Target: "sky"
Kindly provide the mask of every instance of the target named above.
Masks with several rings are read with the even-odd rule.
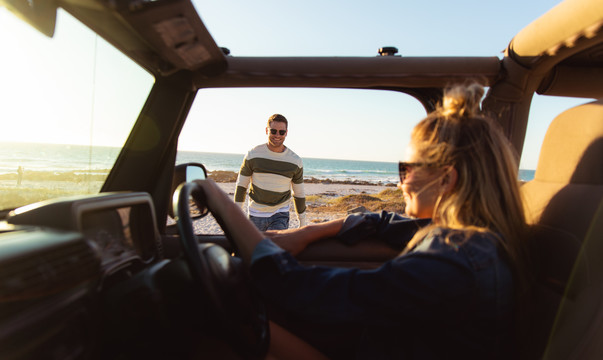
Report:
[[[396,46],[402,56],[502,56],[502,52],[514,35],[530,22],[557,4],[559,0],[510,0],[499,2],[479,0],[438,1],[373,1],[311,0],[299,2],[233,0],[229,1],[192,0],[205,24],[219,46],[229,48],[233,56],[376,56],[378,47]],[[426,112],[416,100],[402,94],[380,91],[300,89],[217,89],[199,91],[180,138],[179,148],[183,150],[235,153],[241,154],[266,139],[265,128],[268,117],[274,113],[284,114],[290,122],[286,144],[302,157],[362,160],[395,161],[402,160],[412,127]],[[34,126],[25,119],[2,125],[10,131],[0,132],[0,141],[18,140],[21,135],[39,141],[118,146],[122,144],[131,125],[131,120],[143,104],[146,93],[140,88],[149,89],[153,81],[132,64],[119,60],[110,46],[90,33],[86,39],[74,39],[87,44],[84,53],[89,55],[74,61],[71,69],[83,67],[78,76],[63,74],[63,80],[40,83],[40,77],[49,76],[53,69],[46,63],[46,73],[34,75],[31,70],[40,67],[39,61],[45,59],[44,50],[29,55],[22,44],[46,40],[33,31],[28,31],[21,40],[7,35],[4,27],[13,20],[6,10],[0,8],[0,44],[24,51],[21,57],[0,56],[0,76],[20,81],[24,89],[0,89],[0,116],[4,110],[3,122],[22,115],[24,107],[30,118],[44,116],[50,119],[42,126]],[[546,127],[557,114],[574,105],[588,101],[584,99],[549,98],[536,96],[533,102],[527,136],[520,168],[534,169]],[[63,112],[48,111],[66,94],[82,97]],[[79,105],[87,105],[93,109],[82,127],[69,125],[65,120],[86,114],[86,109],[76,114]],[[27,98],[34,92],[45,97],[47,107],[27,107]],[[117,87],[100,74],[114,68],[120,83]],[[56,42],[76,32],[57,29]],[[65,46],[63,55],[75,58]],[[97,90],[89,92],[89,83],[95,83]],[[99,124],[109,125],[101,130]],[[33,88],[26,84],[37,83]]]
[[[380,0],[367,2],[338,0],[293,2],[269,1],[231,1],[193,0],[205,24],[219,46],[228,48],[233,56],[375,56],[379,47],[396,46],[401,56],[496,56],[502,59],[502,53],[514,35],[532,21],[560,2],[556,0],[512,0],[501,2],[478,0],[448,0],[422,1]],[[236,91],[236,103],[221,103],[220,99],[232,100],[225,92],[199,92],[198,99],[208,99],[204,103],[219,104],[218,116],[211,115],[211,109],[199,106],[192,109],[187,126],[181,137],[182,147],[195,142],[185,134],[203,134],[203,127],[195,127],[195,119],[223,117],[228,124],[235,118],[242,131],[236,142],[236,152],[245,152],[250,145],[265,141],[264,122],[273,113],[280,112],[290,120],[290,130],[286,143],[301,156],[340,158],[363,160],[397,161],[403,157],[412,126],[426,115],[423,107],[408,96],[383,92],[340,91],[338,97],[324,90],[283,90]],[[563,110],[588,100],[536,96],[533,102],[529,127],[520,168],[532,169],[536,167],[541,142],[550,121]],[[212,148],[220,148],[220,143],[226,145],[229,136],[215,136]],[[219,122],[215,125],[215,134],[223,134]],[[240,118],[250,119],[241,125]]]

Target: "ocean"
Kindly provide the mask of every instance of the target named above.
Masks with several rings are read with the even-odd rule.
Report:
[[[15,174],[19,166],[23,167],[25,171],[49,172],[53,173],[72,172],[79,174],[93,173],[95,174],[108,173],[121,149],[113,147],[92,147],[75,145],[41,144],[0,143],[0,174]],[[304,178],[328,179],[339,181],[364,181],[385,184],[398,182],[398,176],[397,163],[392,162],[343,160],[332,159],[304,158]],[[231,154],[202,152],[180,151],[177,156],[177,163],[196,162],[204,164],[209,172],[218,170],[238,172],[245,154]],[[528,181],[534,178],[534,170],[520,170],[519,176],[521,180]]]
[[[398,176],[397,163],[384,162],[362,161],[329,159],[307,158],[303,158],[304,172],[304,178],[314,178],[322,180],[327,179],[338,181],[367,181],[375,183],[397,183]],[[177,163],[194,162],[200,162],[204,164],[208,171],[223,170],[238,173],[245,154],[231,154],[186,152],[182,151],[178,153]]]
[[[0,143],[0,174],[15,173],[20,165],[27,171],[52,172],[69,172],[73,171],[83,173],[105,171],[111,168],[120,151],[120,148],[110,147],[92,147],[76,145],[52,144],[46,144]]]

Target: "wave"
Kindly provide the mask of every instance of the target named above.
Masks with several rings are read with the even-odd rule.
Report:
[[[79,182],[98,181],[104,181],[109,173],[109,169],[103,169],[105,170],[88,171],[84,170],[72,171],[37,171],[25,170],[21,176],[21,181],[33,181],[37,182],[42,181],[63,181],[81,183]],[[0,180],[6,180],[17,181],[19,178],[18,172],[6,173],[0,174]]]

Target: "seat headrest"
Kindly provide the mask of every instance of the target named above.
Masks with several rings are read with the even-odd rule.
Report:
[[[544,139],[534,179],[538,181],[561,183],[586,184],[603,184],[603,99],[569,109],[556,117],[550,125]]]

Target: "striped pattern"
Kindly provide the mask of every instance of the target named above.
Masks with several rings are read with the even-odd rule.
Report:
[[[265,143],[250,150],[245,157],[238,176],[235,193],[235,202],[243,202],[248,188],[250,200],[249,209],[250,214],[256,216],[270,216],[279,211],[288,211],[290,199],[293,195],[296,212],[302,214],[305,210],[305,194],[303,184],[303,164],[301,158],[287,147],[283,153],[276,153],[269,150]]]

